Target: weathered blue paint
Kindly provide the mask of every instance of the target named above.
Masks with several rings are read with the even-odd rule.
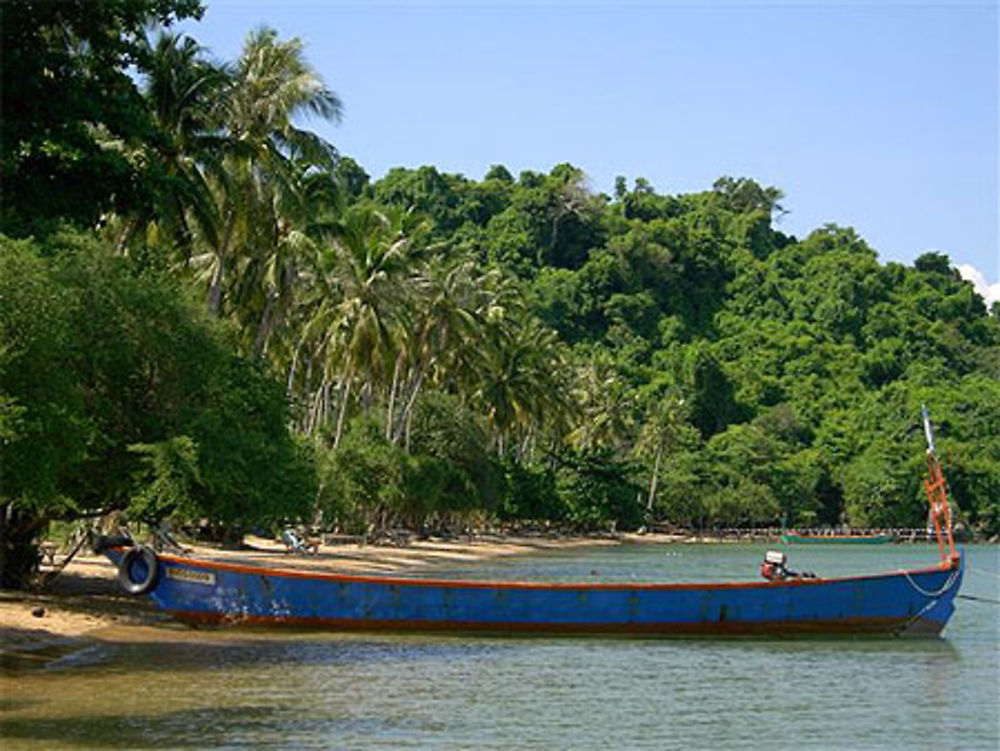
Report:
[[[495,633],[609,633],[658,635],[939,634],[953,612],[953,600],[961,585],[964,563],[960,556],[951,566],[846,578],[711,584],[594,584],[477,582],[331,574],[272,569],[160,554],[158,581],[149,594],[156,606],[188,622],[294,626],[350,630],[485,631]],[[108,553],[117,562],[123,553],[121,549]]]

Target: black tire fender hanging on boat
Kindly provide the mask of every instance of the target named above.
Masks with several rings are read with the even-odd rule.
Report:
[[[158,580],[159,568],[157,557],[154,549],[144,546],[138,546],[128,549],[119,563],[118,578],[121,585],[127,593],[135,595],[145,594],[154,588]],[[140,560],[145,566],[145,575],[140,579],[133,578],[133,569]]]

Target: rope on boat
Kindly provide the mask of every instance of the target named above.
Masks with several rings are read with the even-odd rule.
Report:
[[[961,568],[956,568],[939,590],[933,592],[924,589],[914,581],[907,570],[902,570],[902,572],[913,588],[923,595],[929,598],[929,602],[916,614],[907,620],[904,630],[917,621],[927,612],[933,608],[938,604],[940,596],[947,592],[956,582],[961,572]]]
[[[938,591],[929,591],[924,589],[914,581],[908,572],[904,570],[902,572],[913,588],[923,595],[929,598],[938,598],[946,592],[953,586],[959,575],[960,569],[956,568]]]
[[[953,585],[959,572],[957,568],[939,590],[933,592],[925,590],[916,583],[911,577],[908,572],[903,571],[904,575],[911,585],[920,593],[929,598],[933,598],[932,602],[925,607],[918,616],[931,607],[936,603],[938,598],[950,589]],[[962,594],[956,594],[957,598],[1000,605],[1000,600],[996,599]],[[977,570],[978,572],[990,574],[996,576],[997,575],[987,571]]]

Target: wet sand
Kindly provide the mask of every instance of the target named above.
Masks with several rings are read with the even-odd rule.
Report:
[[[43,591],[0,591],[0,658],[20,660],[95,640],[126,641],[131,631],[145,639],[160,637],[168,639],[178,632],[174,622],[151,605],[145,597],[129,597],[118,587],[115,567],[104,556],[78,555]],[[397,546],[347,544],[321,545],[317,554],[288,554],[283,544],[262,538],[248,537],[242,550],[227,550],[198,546],[186,547],[192,556],[289,568],[348,573],[403,574],[537,552],[633,542],[666,543],[686,540],[678,536],[652,534],[640,535],[620,534],[602,537],[480,537],[464,539],[414,541]]]

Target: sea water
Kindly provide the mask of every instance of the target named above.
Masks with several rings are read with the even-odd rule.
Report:
[[[856,749],[1000,749],[1000,604],[1000,555],[997,547],[969,546],[963,595],[979,600],[961,599],[941,639],[701,639],[390,636],[136,628],[107,633],[114,640],[46,662],[44,669],[6,668],[0,675],[0,748],[199,749],[287,748],[292,749]],[[730,581],[754,579],[765,545],[626,545],[541,553],[432,572],[468,578],[616,581]],[[936,560],[936,546],[908,545],[786,547],[792,567],[830,576],[927,566]]]

